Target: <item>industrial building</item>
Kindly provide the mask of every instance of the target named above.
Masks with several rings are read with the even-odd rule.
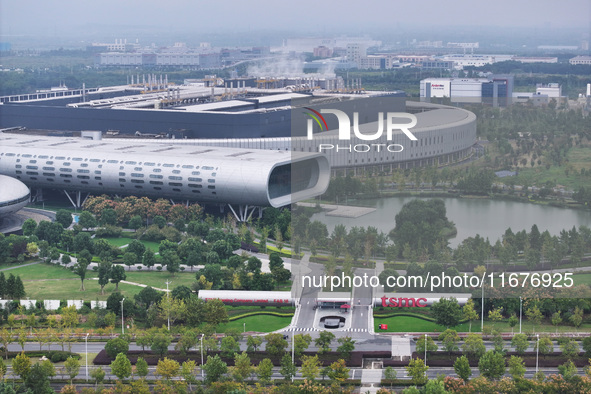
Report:
[[[420,81],[420,93],[421,101],[429,102],[432,98],[448,98],[454,103],[483,103],[495,106],[505,106],[510,104],[513,93],[513,89],[514,79],[512,75],[492,75],[487,78],[429,78]]]
[[[339,79],[277,78],[236,79],[224,82],[212,75],[204,81],[177,86],[168,83],[166,76],[131,76],[130,85],[95,89],[63,90],[3,97],[0,106],[0,124],[6,132],[0,134],[0,173],[20,180],[33,190],[33,198],[40,198],[40,189],[63,190],[74,206],[80,206],[88,193],[127,194],[166,198],[229,207],[239,220],[247,220],[256,207],[279,207],[320,195],[325,192],[331,174],[372,168],[385,172],[422,166],[441,165],[462,161],[471,155],[476,139],[476,118],[471,112],[458,108],[429,103],[406,101],[404,92],[365,92],[358,80],[345,82]],[[341,119],[334,115],[336,111],[353,121],[355,133],[349,133],[351,123],[345,126],[346,138],[344,142]],[[326,114],[317,125],[312,122],[310,111]],[[413,119],[412,141],[404,130],[409,118]],[[383,132],[388,122],[389,132]]]

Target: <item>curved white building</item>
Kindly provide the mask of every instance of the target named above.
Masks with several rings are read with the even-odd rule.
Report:
[[[18,180],[4,175],[0,175],[0,217],[16,212],[28,204],[30,197],[30,193],[29,189],[25,184]]]
[[[321,154],[250,149],[212,148],[173,144],[163,141],[148,144],[140,141],[121,139],[95,140],[0,133],[0,174],[16,178],[33,188],[47,188],[68,191],[114,194],[126,194],[168,198],[214,204],[235,204],[241,207],[265,206],[280,207],[324,193],[329,183],[329,167],[327,159]]]

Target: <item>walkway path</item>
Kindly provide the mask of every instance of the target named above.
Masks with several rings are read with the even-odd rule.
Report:
[[[38,262],[34,262],[26,264],[15,266],[7,268],[0,269],[0,271],[6,271],[16,269],[23,267],[27,267],[28,266],[40,264],[39,260]]]

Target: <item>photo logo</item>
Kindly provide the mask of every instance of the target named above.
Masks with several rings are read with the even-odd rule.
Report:
[[[327,131],[328,127],[326,121],[322,115],[317,111],[313,109],[308,107],[303,107],[306,109],[312,112],[313,113],[304,113],[307,115],[313,118],[319,126],[322,132],[323,131]],[[310,138],[311,132],[311,119],[309,120],[308,131],[308,139],[312,139]],[[321,118],[322,122],[321,124],[320,120]],[[323,128],[323,123],[324,125],[325,128]]]
[[[328,130],[327,122],[321,114],[333,114],[338,118],[339,128],[338,136],[339,140],[351,140],[351,122],[349,117],[345,112],[334,109],[321,109],[319,112],[308,107],[304,107],[313,113],[305,113],[312,118],[307,120],[307,140],[313,140],[313,119],[320,126],[321,131]],[[417,125],[417,117],[413,114],[398,112],[388,112],[386,115],[386,132],[387,140],[392,141],[393,130],[400,130],[412,141],[418,140],[409,129]],[[353,112],[353,132],[358,139],[365,141],[374,141],[382,137],[384,130],[384,112],[378,112],[378,130],[373,134],[363,134],[359,129],[359,116],[358,112]],[[395,123],[394,120],[401,118],[409,119],[410,123]]]

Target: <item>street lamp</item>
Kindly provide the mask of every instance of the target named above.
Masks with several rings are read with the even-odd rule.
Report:
[[[170,331],[170,304],[167,309],[168,309],[167,314],[167,321],[168,331]],[[172,283],[173,282],[166,281],[167,291],[167,298],[168,300],[169,292],[169,287],[168,287],[170,283]]]
[[[202,378],[204,378],[203,359],[203,340],[204,334],[201,334],[200,343],[201,341],[201,347],[200,345],[201,353],[201,372]]]
[[[292,365],[295,365],[295,348],[294,344],[295,338],[295,327],[292,327],[291,337],[292,341]],[[293,374],[291,380],[293,383],[295,376],[295,372],[294,375]]]
[[[88,355],[87,342],[89,334],[90,333],[87,333],[85,339],[85,360],[86,358],[85,365],[86,379],[88,382]]]
[[[243,323],[243,331],[245,334],[245,323]]]
[[[536,334],[537,339],[536,350],[536,373],[538,373],[538,369],[539,351],[539,334]]]
[[[122,334],[124,334],[124,317],[123,308],[123,304],[125,300],[125,298],[124,297],[121,301],[121,310],[122,318],[121,316],[122,326]]]
[[[522,298],[520,295],[520,313],[519,326],[520,324],[519,332],[521,335],[522,331]]]
[[[425,345],[425,350],[424,365],[426,366],[427,350],[427,335],[425,332],[425,340],[424,347]]]

